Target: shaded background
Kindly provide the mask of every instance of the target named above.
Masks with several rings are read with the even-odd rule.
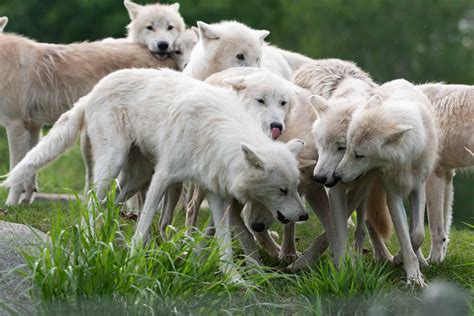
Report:
[[[235,19],[256,28],[271,30],[269,41],[286,49],[298,51],[314,58],[324,58],[331,57],[352,60],[369,73],[379,83],[398,78],[404,78],[415,83],[442,81],[449,83],[474,84],[474,0],[464,0],[292,0],[182,0],[180,10],[188,25],[195,25],[195,21],[215,22],[224,19]],[[1,0],[0,15],[6,15],[11,19],[5,31],[16,32],[41,41],[67,43],[71,42],[123,36],[129,19],[121,0]],[[454,215],[457,222],[466,221],[474,223],[474,176],[460,174],[456,178],[455,210]],[[0,157],[1,170],[8,168],[8,157]],[[136,3],[147,3],[137,0]]]

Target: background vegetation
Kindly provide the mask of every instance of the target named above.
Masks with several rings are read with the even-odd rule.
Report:
[[[0,211],[0,220],[29,224],[53,236],[53,248],[39,256],[29,256],[29,276],[35,286],[33,293],[43,301],[43,313],[63,314],[110,313],[143,313],[149,310],[178,314],[185,313],[310,314],[364,314],[377,312],[381,313],[412,314],[421,304],[420,291],[399,283],[404,269],[375,263],[369,255],[336,272],[327,257],[322,260],[306,273],[294,275],[258,270],[248,278],[249,284],[233,284],[216,274],[218,262],[214,247],[208,247],[204,261],[187,260],[203,237],[196,236],[190,241],[180,234],[167,243],[157,240],[136,257],[129,259],[126,245],[135,222],[123,220],[116,222],[117,208],[109,204],[105,209],[105,221],[95,239],[87,239],[75,225],[86,208],[79,203],[71,206],[38,203],[31,206],[20,206]],[[181,12],[189,26],[198,21],[213,22],[225,19],[236,19],[257,28],[271,30],[270,41],[278,46],[303,53],[314,58],[341,58],[355,61],[381,83],[399,77],[418,83],[437,81],[452,83],[474,84],[474,2],[470,0],[297,0],[181,0]],[[121,0],[3,0],[0,4],[0,16],[7,15],[10,19],[7,31],[19,33],[40,41],[62,43],[123,36],[129,19]],[[428,280],[447,279],[456,283],[467,292],[474,294],[474,241],[473,226],[466,226],[460,222],[474,223],[474,179],[462,174],[457,176],[454,215],[458,227],[452,231],[447,260],[443,264],[422,269]],[[67,155],[40,173],[39,183],[42,192],[81,192],[83,185],[83,165],[77,146]],[[298,250],[306,249],[316,232],[321,232],[321,225],[312,215],[310,221],[297,228]],[[8,148],[4,130],[0,128],[0,174],[8,172]],[[393,254],[398,250],[398,244],[394,238],[388,244]],[[265,257],[265,264],[278,268],[275,260]],[[174,223],[179,227],[183,224],[182,211]],[[423,247],[426,255],[429,249],[429,233]],[[6,191],[1,189],[0,202],[6,199]],[[203,226],[209,213],[204,213],[200,219]],[[136,0],[140,4],[154,1]],[[281,225],[273,225],[281,232]],[[215,296],[205,298],[210,293]]]
[[[255,28],[271,30],[269,40],[278,46],[303,53],[314,58],[325,58],[332,57],[352,60],[371,74],[376,81],[381,83],[398,78],[404,78],[415,83],[444,81],[450,83],[474,84],[474,1],[470,0],[318,0],[260,0],[256,1],[230,0],[182,0],[180,10],[188,25],[195,25],[195,21],[215,22],[224,19],[234,19],[246,23]],[[40,41],[64,43],[124,36],[129,19],[121,0],[70,0],[66,1],[48,0],[6,0],[0,2],[0,15],[7,15],[10,19],[7,31],[20,33]],[[456,177],[455,220],[474,222],[474,178],[461,174]],[[1,170],[7,168],[7,158],[1,158]],[[150,3],[155,0],[136,0],[137,3]]]

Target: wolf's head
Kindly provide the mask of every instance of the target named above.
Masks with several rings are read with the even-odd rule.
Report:
[[[242,97],[247,108],[261,120],[263,131],[273,139],[278,139],[285,129],[285,120],[291,106],[297,102],[296,87],[290,82],[282,78],[267,71],[257,69],[254,73],[247,76],[233,77],[222,80],[224,83],[229,85]]]
[[[0,17],[0,33],[2,33],[4,29],[8,22],[8,18],[6,17]]]
[[[188,63],[190,59],[191,53],[194,47],[197,43],[199,34],[197,27],[193,27],[185,30],[176,40],[174,44],[174,48],[171,56],[177,65],[179,70],[181,71],[185,68]]]
[[[217,72],[233,67],[259,67],[261,62],[264,39],[269,35],[269,32],[264,30],[254,30],[241,23],[233,21],[226,21],[215,24],[207,24],[203,22],[198,22],[199,34],[199,41],[192,53],[190,62],[191,70],[187,69],[185,71],[190,71],[192,76],[199,79],[204,79]]]
[[[177,3],[171,5],[153,4],[144,6],[125,0],[124,4],[128,11],[130,16],[131,22],[127,27],[128,31],[128,35],[133,41],[147,46],[149,50],[155,54],[159,58],[166,58],[173,50],[174,42],[185,29],[185,25],[183,19],[179,13],[179,4]]]
[[[314,172],[313,179],[317,182],[329,187],[334,186],[340,179],[335,175],[335,171],[338,164],[342,159],[345,153],[347,147],[346,142],[347,133],[352,116],[355,107],[344,102],[331,102],[319,96],[312,96],[310,99],[311,103],[318,114],[318,118],[313,125],[313,134],[319,157]]]
[[[296,157],[304,146],[304,142],[295,139],[286,144],[275,142],[268,143],[264,146],[256,148],[242,143],[242,152],[247,166],[243,172],[240,181],[240,190],[248,201],[255,201],[263,205],[271,211],[274,217],[284,224],[290,221],[303,221],[308,219],[308,215],[305,210],[301,199],[297,191],[298,187],[300,174]]]
[[[385,114],[382,108],[383,101],[381,97],[376,95],[370,99],[366,105],[354,113],[353,118],[348,129],[347,142],[347,149],[343,158],[340,162],[335,171],[336,177],[340,178],[342,182],[347,183],[351,182],[355,180],[374,169],[383,168],[394,163],[401,163],[400,145],[413,128],[411,125],[406,125],[398,123]]]
[[[274,217],[271,211],[269,211],[266,207],[259,203],[254,201],[255,202],[247,203],[243,212],[246,212],[248,215],[248,223],[253,232],[264,232],[270,228],[274,221]]]

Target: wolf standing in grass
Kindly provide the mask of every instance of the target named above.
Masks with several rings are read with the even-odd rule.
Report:
[[[42,126],[47,123],[52,123],[78,99],[89,92],[96,83],[104,76],[119,69],[145,67],[153,68],[162,67],[176,67],[171,59],[157,59],[163,57],[164,41],[169,47],[184,29],[184,22],[179,14],[177,5],[154,5],[142,6],[126,1],[132,20],[128,28],[130,38],[136,43],[119,42],[115,43],[97,42],[60,45],[39,43],[18,35],[6,33],[0,34],[0,74],[3,79],[0,83],[0,124],[6,126],[10,153],[10,169],[12,169],[39,140]],[[22,200],[30,203],[36,190],[36,175],[32,176],[10,189],[6,204],[17,204]],[[166,52],[172,50],[167,46]]]
[[[154,215],[166,188],[174,183],[191,180],[206,188],[218,239],[223,252],[222,259],[226,262],[232,262],[231,232],[228,213],[224,210],[227,201],[233,197],[241,202],[256,201],[266,206],[276,217],[283,216],[294,221],[307,215],[297,190],[299,173],[296,157],[305,144],[297,139],[285,144],[272,141],[261,129],[261,123],[240,105],[241,99],[230,90],[212,86],[171,70],[150,70],[124,70],[113,73],[99,82],[90,94],[80,99],[72,109],[61,116],[50,132],[13,170],[4,185],[15,186],[57,157],[73,144],[82,129],[86,129],[92,146],[94,161],[94,185],[99,199],[104,200],[112,180],[116,178],[126,164],[131,147],[136,145],[149,161],[154,161],[154,171],[133,241],[135,246],[147,239]],[[224,264],[223,270],[228,273],[232,268]],[[231,271],[234,277],[239,278],[237,271]]]
[[[415,253],[419,250],[424,238],[424,228],[425,184],[432,172],[437,159],[438,139],[433,112],[429,101],[416,87],[404,80],[395,80],[381,86],[375,91],[376,95],[370,99],[366,105],[355,112],[349,126],[347,137],[347,147],[344,157],[336,168],[335,175],[344,183],[349,183],[372,171],[378,171],[382,173],[383,185],[387,195],[387,203],[400,244],[403,261],[408,280],[413,281],[422,286],[426,285],[420,270],[418,258]],[[412,229],[409,233],[405,209],[403,203],[403,197],[409,197],[410,205],[416,220],[412,222]]]

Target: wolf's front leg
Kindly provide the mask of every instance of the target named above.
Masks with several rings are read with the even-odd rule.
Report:
[[[295,234],[295,226],[296,226],[295,222],[290,221],[289,223],[284,225],[283,237],[281,249],[279,255],[279,259],[285,263],[289,264],[297,260],[298,256],[296,247]]]
[[[145,243],[148,237],[153,218],[157,210],[158,210],[159,204],[163,196],[166,189],[170,185],[168,176],[166,171],[161,171],[158,167],[153,174],[149,188],[147,192],[144,207],[142,212],[140,215],[135,234],[132,239],[132,250],[136,248],[140,243]]]
[[[208,192],[207,197],[211,211],[213,220],[215,226],[216,234],[221,254],[221,269],[223,273],[230,276],[235,281],[240,281],[242,278],[233,264],[233,257],[231,232],[229,212],[226,211],[226,203],[224,199],[218,195],[210,192]]]
[[[328,237],[329,243],[333,253],[333,258],[336,265],[339,265],[340,261],[345,255],[348,248],[348,228],[347,224],[348,214],[347,198],[346,193],[346,186],[342,184],[338,184],[328,190],[329,201],[331,210],[332,222],[329,226],[333,226],[326,231]]]
[[[421,287],[427,286],[423,276],[420,270],[418,259],[413,249],[410,238],[407,219],[405,209],[403,205],[403,198],[396,192],[392,192],[391,190],[387,190],[387,204],[393,221],[400,245],[403,258],[404,266],[407,276],[408,281],[409,283],[413,281]]]
[[[181,182],[174,184],[167,189],[164,198],[163,209],[160,218],[159,222],[160,226],[160,232],[163,239],[167,240],[166,232],[166,228],[171,224],[173,217],[175,209],[179,201],[182,191],[182,187],[183,187]]]
[[[38,142],[41,126],[28,126],[21,120],[11,120],[6,125],[10,156],[10,171],[23,159],[28,151]],[[10,188],[8,196],[5,205],[15,205],[19,203],[23,192],[25,202],[29,203],[36,189],[36,174],[29,179],[25,179],[24,183]]]
[[[237,236],[243,249],[244,253],[250,260],[247,260],[247,265],[260,265],[260,257],[255,240],[251,232],[247,228],[242,218],[242,214],[243,205],[234,199],[229,207],[230,223],[233,230],[235,236]]]

